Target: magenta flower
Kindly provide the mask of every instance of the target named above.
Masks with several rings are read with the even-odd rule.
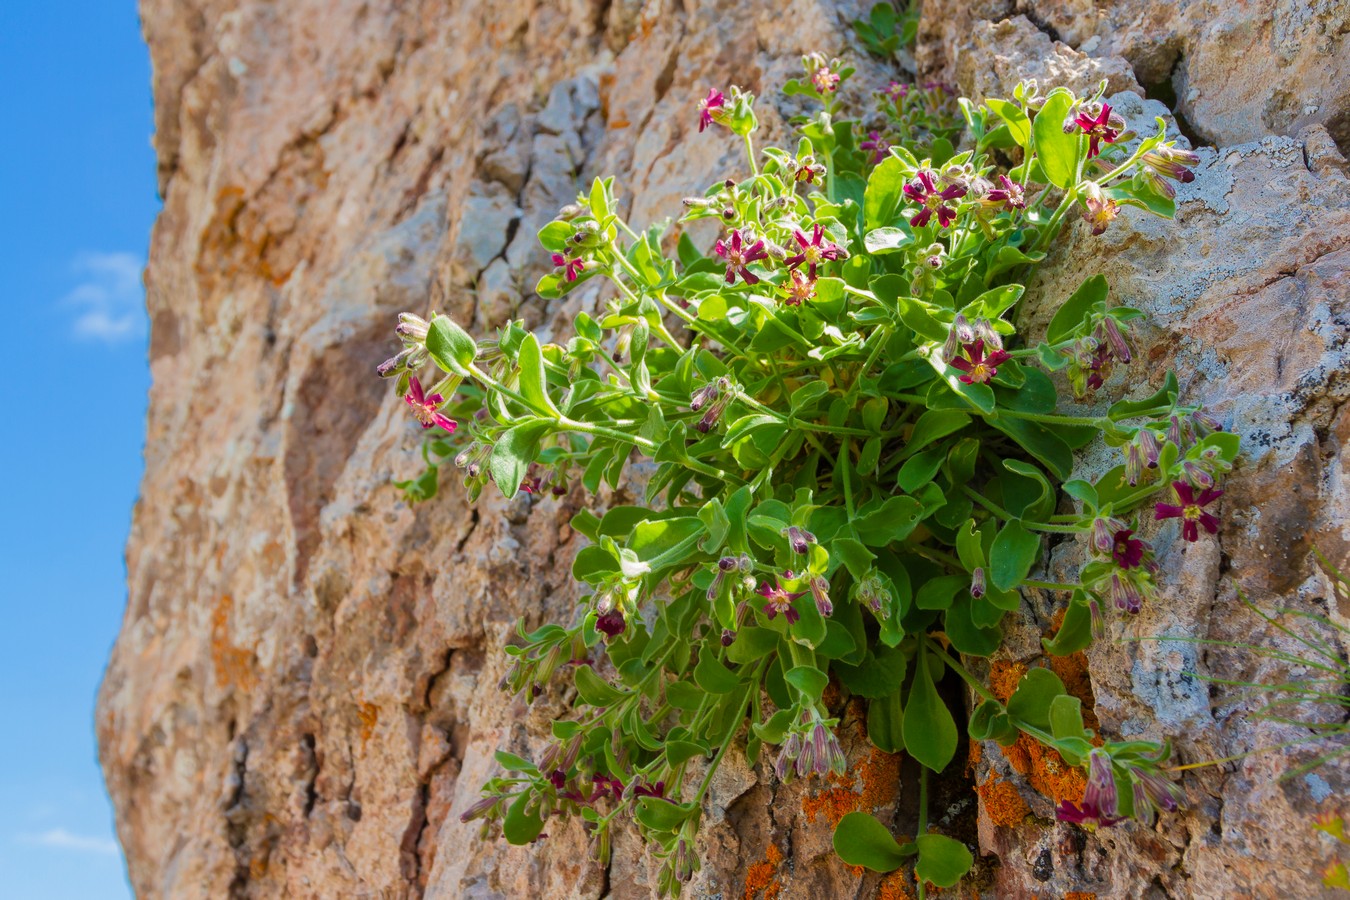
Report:
[[[581,271],[586,268],[586,261],[580,257],[569,259],[563,254],[553,252],[551,259],[556,269],[561,269],[566,281],[570,283],[577,280]]]
[[[799,619],[800,615],[792,606],[792,602],[802,596],[805,592],[792,593],[785,590],[781,585],[781,581],[777,584],[772,586],[766,581],[761,583],[757,592],[767,600],[762,609],[770,620],[775,618],[779,613],[783,614],[790,626]]]
[[[815,281],[803,272],[795,269],[791,271],[789,279],[781,288],[785,295],[784,302],[792,306],[800,305],[813,297],[815,289]]]
[[[986,383],[997,374],[997,367],[1010,359],[1010,354],[1000,349],[986,356],[984,354],[984,341],[977,338],[974,342],[964,345],[964,351],[968,358],[954,357],[948,364],[966,374],[959,376],[959,381],[968,385]]]
[[[939,192],[929,171],[920,169],[915,180],[906,183],[903,188],[904,192],[909,199],[922,207],[910,220],[910,224],[915,227],[926,226],[935,212],[941,227],[949,227],[956,217],[956,208],[947,205],[949,201],[958,199],[966,195],[966,188],[956,185],[952,185]]]
[[[1132,569],[1140,566],[1143,560],[1147,546],[1144,541],[1133,538],[1134,530],[1126,528],[1115,532],[1112,538],[1111,555],[1116,564],[1124,569]]]
[[[791,270],[804,263],[809,267],[809,276],[814,280],[817,276],[817,266],[820,262],[837,260],[845,257],[846,253],[841,247],[824,239],[824,228],[818,223],[813,226],[813,233],[810,239],[800,230],[795,230],[794,236],[801,248],[799,254],[786,258],[785,263]]]
[[[598,617],[595,628],[611,638],[623,633],[626,627],[626,622],[622,612],[616,609],[612,609]]]
[[[747,285],[755,285],[761,280],[748,269],[749,263],[768,258],[762,238],[746,248],[743,243],[743,239],[740,230],[732,230],[730,241],[719,239],[714,248],[718,256],[727,261],[726,280],[727,284],[734,284],[738,273]]]
[[[635,786],[633,791],[634,795],[639,797],[646,796],[667,799],[665,796],[665,786],[664,781],[658,781],[653,784],[649,785],[644,784]]]
[[[714,109],[720,113],[724,107],[725,98],[723,93],[711,87],[706,98],[699,102],[700,121],[698,130],[701,133],[714,122]]]
[[[988,192],[985,199],[993,203],[1002,203],[1006,211],[1020,210],[1026,207],[1024,186],[1010,179],[1005,175],[998,175],[1000,186]]]
[[[457,427],[457,423],[437,411],[445,398],[439,394],[426,395],[417,376],[411,376],[408,393],[404,397],[405,401],[411,408],[415,417],[421,424],[424,429],[439,426],[452,435]]]
[[[1078,825],[1089,831],[1094,831],[1099,827],[1108,827],[1118,824],[1123,818],[1108,813],[1088,803],[1085,799],[1081,805],[1065,800],[1060,802],[1056,810],[1056,816],[1058,820]]]
[[[1180,505],[1156,503],[1155,520],[1178,518],[1183,519],[1182,530],[1184,539],[1190,543],[1198,540],[1198,526],[1203,526],[1208,533],[1213,534],[1217,533],[1219,522],[1217,517],[1202,508],[1222,496],[1224,491],[1212,488],[1203,490],[1197,497],[1189,484],[1175,480],[1173,487]]]
[[[1092,159],[1100,153],[1100,142],[1113,143],[1119,138],[1124,121],[1117,115],[1113,116],[1111,107],[1103,102],[1097,115],[1093,117],[1088,110],[1080,110],[1075,116],[1073,121],[1081,131],[1090,137],[1088,159]]]
[[[860,143],[860,149],[871,153],[870,162],[874,165],[879,163],[887,157],[891,145],[881,133],[876,131],[871,131],[868,135],[868,139]]]

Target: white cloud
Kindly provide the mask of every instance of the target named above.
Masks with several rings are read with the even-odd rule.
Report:
[[[19,841],[25,844],[60,849],[64,849],[108,855],[116,855],[119,851],[119,845],[112,839],[74,834],[63,828],[55,828],[36,834],[27,834],[19,835]]]
[[[61,300],[62,304],[78,310],[73,326],[75,337],[113,343],[142,336],[146,327],[140,274],[143,262],[134,254],[118,252],[108,253],[91,252],[81,254],[74,260],[73,269],[83,280]]]

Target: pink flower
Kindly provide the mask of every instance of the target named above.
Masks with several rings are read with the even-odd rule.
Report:
[[[813,85],[819,94],[823,95],[835,91],[841,79],[839,74],[832,72],[826,65],[812,73],[810,77]]]
[[[870,161],[874,165],[884,160],[889,154],[890,143],[880,132],[872,131],[868,133],[868,139],[860,143],[860,149],[872,153]]]
[[[596,629],[611,638],[623,633],[626,627],[625,616],[618,609],[612,609],[597,618]]]
[[[1000,174],[998,177],[1000,186],[988,192],[985,199],[992,203],[1002,203],[1006,211],[1020,210],[1026,207],[1024,186],[1010,179],[1005,175]]]
[[[747,285],[756,285],[760,279],[747,269],[750,263],[767,258],[768,254],[764,247],[764,241],[760,240],[749,246],[744,246],[740,230],[732,230],[730,241],[718,240],[715,246],[715,253],[727,262],[726,279],[727,284],[734,284],[738,273]]]
[[[967,385],[986,383],[997,374],[997,367],[1010,359],[1010,354],[1000,349],[987,356],[984,355],[984,341],[977,338],[974,342],[964,345],[964,351],[969,359],[957,356],[948,362],[951,366],[965,373],[958,380]]]
[[[800,305],[813,297],[815,289],[815,281],[804,273],[795,269],[791,271],[789,279],[781,288],[785,293],[784,302],[788,305]]]
[[[713,113],[714,109],[720,113],[723,109],[725,100],[724,93],[713,88],[708,91],[707,97],[699,103],[700,118],[698,131],[702,132],[714,122]]]
[[[926,226],[935,212],[941,227],[949,227],[956,217],[956,208],[947,205],[949,201],[958,199],[966,195],[966,188],[956,185],[952,185],[939,192],[930,172],[926,170],[919,170],[916,179],[905,184],[903,190],[908,198],[922,207],[910,220],[910,224],[915,227]]]
[[[565,255],[558,253],[553,253],[551,258],[555,268],[563,270],[564,277],[567,282],[576,282],[580,272],[586,267],[586,261],[579,257],[569,260]]]
[[[1182,518],[1182,537],[1190,543],[1198,540],[1199,526],[1203,526],[1206,531],[1211,534],[1217,533],[1219,522],[1217,517],[1202,508],[1222,496],[1224,491],[1212,488],[1203,490],[1197,497],[1190,485],[1184,482],[1175,481],[1173,487],[1180,505],[1156,503],[1155,519]]]
[[[1100,142],[1113,143],[1119,138],[1124,122],[1119,115],[1113,114],[1110,106],[1103,103],[1095,117],[1091,115],[1089,109],[1082,109],[1075,115],[1073,121],[1081,131],[1090,137],[1088,159],[1092,159],[1100,153]]]
[[[767,600],[762,609],[770,620],[775,618],[779,613],[783,614],[790,626],[799,619],[800,615],[792,606],[792,602],[802,596],[805,592],[792,593],[785,590],[781,585],[781,581],[775,585],[771,585],[766,581],[761,583],[757,592]]]
[[[1144,541],[1133,538],[1134,530],[1126,528],[1115,532],[1111,540],[1111,556],[1118,566],[1124,569],[1136,568],[1142,564],[1148,546]]]
[[[426,395],[417,376],[411,376],[408,393],[404,397],[405,401],[411,408],[415,417],[421,424],[424,429],[439,426],[452,435],[457,427],[457,423],[440,413],[438,409],[445,399],[439,394]]]
[[[810,239],[800,230],[795,230],[794,236],[801,248],[799,253],[786,259],[785,263],[791,270],[804,263],[809,267],[809,276],[814,280],[817,276],[817,266],[820,262],[837,260],[845,257],[846,253],[842,248],[832,242],[824,241],[824,230],[820,224],[814,224],[813,235]]]

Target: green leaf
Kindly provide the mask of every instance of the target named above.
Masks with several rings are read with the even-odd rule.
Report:
[[[943,835],[930,833],[918,836],[916,840],[919,856],[914,870],[919,879],[947,889],[957,884],[969,871],[973,864],[973,856],[964,844]]]
[[[426,341],[427,350],[435,362],[445,371],[465,377],[470,377],[469,369],[477,355],[477,345],[473,338],[452,320],[443,315],[437,315],[430,324]]]
[[[538,233],[538,240],[543,247],[551,253],[565,253],[569,252],[568,242],[575,230],[573,226],[567,222],[555,220],[544,226]]]
[[[689,804],[677,804],[663,798],[648,796],[638,797],[635,816],[642,824],[653,831],[665,833],[674,833],[692,816],[697,808]]]
[[[1064,134],[1063,124],[1075,102],[1073,94],[1062,88],[1056,88],[1048,97],[1032,123],[1035,151],[1046,176],[1052,184],[1066,190],[1076,182],[1081,141],[1081,137],[1076,128],[1072,133]]]
[[[1049,717],[1052,735],[1057,739],[1074,738],[1088,739],[1083,720],[1080,699],[1064,693],[1052,700],[1049,710]]]
[[[957,745],[957,729],[951,713],[936,691],[929,666],[925,662],[925,651],[921,648],[916,659],[915,673],[904,710],[903,723],[906,750],[914,759],[936,772],[941,772],[953,758]]]
[[[739,682],[737,676],[718,661],[714,654],[706,649],[699,654],[699,659],[694,671],[694,680],[704,691],[714,694],[726,694],[736,689]]]
[[[520,368],[520,393],[539,410],[557,418],[561,415],[548,393],[546,387],[546,377],[543,356],[538,340],[533,333],[527,333],[521,344],[518,360]]]
[[[1071,474],[1073,463],[1072,451],[1062,438],[1039,423],[1027,420],[1004,416],[989,420],[989,424],[1011,437],[1040,462],[1046,466],[1057,479],[1064,480]]]
[[[856,521],[856,530],[865,545],[880,547],[895,541],[903,540],[910,535],[922,519],[922,504],[912,496],[896,495],[888,498],[878,510]]]
[[[870,230],[864,237],[864,245],[867,252],[874,256],[884,255],[904,249],[905,245],[912,241],[912,235],[902,228],[891,226],[884,226]]]
[[[1112,421],[1127,419],[1154,409],[1170,406],[1176,402],[1179,388],[1175,372],[1169,370],[1161,388],[1152,395],[1140,400],[1120,400],[1110,407],[1107,414]]]
[[[1002,119],[1014,141],[1025,149],[1030,149],[1031,121],[1026,114],[1018,105],[1004,100],[991,98],[985,100],[985,105]]]
[[[941,610],[950,607],[955,596],[958,591],[969,586],[969,577],[964,575],[947,575],[930,579],[920,586],[915,595],[914,601],[916,608],[930,610]]]
[[[1091,615],[1087,600],[1082,591],[1075,591],[1072,599],[1067,607],[1059,629],[1053,639],[1041,639],[1046,652],[1056,656],[1064,656],[1084,649],[1090,645],[1092,639],[1091,630]]]
[[[874,647],[859,665],[851,666],[835,661],[830,668],[850,692],[867,699],[877,699],[895,694],[901,689],[907,668],[907,659],[900,649],[883,646]]]
[[[493,481],[505,497],[509,498],[518,493],[527,473],[528,467],[538,454],[541,439],[550,429],[550,424],[547,420],[535,419],[513,426],[504,432],[493,447],[489,460],[489,470]]]
[[[995,700],[985,700],[972,713],[968,726],[968,734],[971,739],[979,741],[995,740],[1004,746],[1010,746],[1016,742],[1020,733],[1012,723],[1003,705]]]
[[[871,229],[890,224],[895,218],[903,197],[903,186],[910,173],[909,167],[898,158],[888,157],[878,164],[872,171],[868,179],[863,202],[865,228]]]
[[[1046,731],[1051,730],[1050,708],[1055,698],[1066,693],[1064,686],[1058,677],[1048,669],[1039,667],[1030,669],[1023,678],[1007,704],[1008,713],[1013,719]]]
[[[818,703],[828,683],[828,678],[825,673],[812,666],[796,666],[785,673],[785,680],[791,685],[813,700]]]
[[[667,761],[671,766],[677,766],[692,758],[708,754],[707,748],[697,743],[679,740],[670,740],[664,744]]]
[[[706,693],[695,684],[685,681],[674,681],[665,685],[666,699],[672,707],[685,711],[692,712],[699,710]]]
[[[918,488],[930,483],[947,455],[947,446],[939,446],[919,453],[905,461],[897,476],[897,485],[907,493],[915,493]]]
[[[890,872],[900,868],[906,858],[900,846],[882,823],[868,813],[852,812],[844,816],[836,827],[833,837],[833,846],[840,858],[849,865],[861,866],[880,872]]]
[[[496,751],[495,756],[496,761],[505,770],[509,772],[518,772],[532,774],[539,773],[536,765],[528,760],[506,751]]]
[[[1052,345],[1068,339],[1095,310],[1099,305],[1104,306],[1109,290],[1107,281],[1103,275],[1095,274],[1084,281],[1054,314],[1047,329],[1046,341]]]
[[[995,620],[1001,618],[1003,612],[982,601],[975,601],[967,591],[958,593],[951,606],[944,615],[944,630],[956,650],[965,655],[985,657],[993,655],[1002,643],[1002,631],[997,625],[984,626],[977,622],[974,614],[977,609],[982,612],[993,610]]]
[[[994,539],[990,554],[990,574],[993,585],[1002,590],[1012,590],[1024,580],[1038,557],[1041,547],[1040,537],[1029,531],[1017,520],[1006,522]]]
[[[830,547],[830,557],[840,559],[854,578],[860,580],[865,577],[871,568],[876,556],[858,541],[850,538],[835,538]]]
[[[544,828],[544,819],[539,815],[538,808],[526,810],[532,797],[528,791],[519,796],[508,808],[502,824],[503,834],[510,844],[519,846],[529,844],[536,840]]]
[[[940,410],[930,409],[922,414],[917,421],[901,453],[901,458],[908,457],[932,443],[964,428],[971,420],[970,415],[960,410]]]
[[[625,693],[615,688],[603,679],[588,665],[576,666],[574,678],[578,693],[583,702],[594,707],[610,707],[625,697]]]

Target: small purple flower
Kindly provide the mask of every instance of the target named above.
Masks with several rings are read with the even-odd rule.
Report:
[[[1117,531],[1112,535],[1111,544],[1111,555],[1116,564],[1124,569],[1132,569],[1141,565],[1148,547],[1144,541],[1133,538],[1134,530],[1126,528]]]
[[[653,784],[646,784],[636,785],[633,791],[634,795],[639,797],[646,796],[667,799],[665,796],[665,786],[664,781],[658,781]]]
[[[729,647],[734,643],[736,636],[735,632],[729,629],[723,629],[720,637],[720,641],[723,647]]]
[[[714,111],[720,114],[724,108],[725,98],[723,92],[711,87],[706,98],[699,102],[700,121],[698,130],[701,133],[714,122]]]
[[[886,159],[889,154],[890,143],[879,131],[871,131],[868,135],[868,139],[860,143],[860,149],[871,154],[870,162],[875,165]]]
[[[1131,767],[1130,771],[1133,781],[1133,795],[1135,816],[1147,823],[1152,823],[1155,808],[1168,812],[1175,812],[1179,807],[1180,790],[1177,786],[1160,775],[1137,767]]]
[[[1138,614],[1142,608],[1143,597],[1134,581],[1128,576],[1122,577],[1121,572],[1116,572],[1111,575],[1109,590],[1116,608],[1131,614]]]
[[[569,283],[574,282],[578,279],[580,272],[584,270],[587,264],[580,256],[569,260],[564,254],[552,253],[551,258],[556,270],[561,269],[565,279]]]
[[[817,265],[822,262],[841,259],[847,255],[841,247],[824,239],[824,228],[818,223],[814,225],[812,237],[808,238],[801,230],[795,230],[794,236],[801,248],[800,252],[784,261],[789,268],[794,270],[804,263],[809,267],[809,278],[815,279],[817,275]]]
[[[984,340],[978,339],[964,346],[966,357],[953,357],[948,364],[964,373],[958,380],[967,385],[986,383],[997,375],[997,367],[1011,358],[1007,351],[997,350],[985,357],[984,353]]]
[[[1095,808],[1108,815],[1114,815],[1118,809],[1118,793],[1112,763],[1109,755],[1101,749],[1093,749],[1089,755],[1089,776],[1083,798],[1083,805]]]
[[[1074,117],[1073,122],[1082,132],[1090,137],[1090,142],[1087,158],[1092,159],[1100,153],[1100,142],[1113,143],[1119,138],[1124,122],[1119,115],[1113,115],[1111,106],[1103,103],[1095,117],[1089,109],[1080,109]]]
[[[799,555],[807,555],[810,545],[816,542],[815,536],[808,531],[797,526],[789,526],[781,532],[786,537],[793,552]]]
[[[417,376],[411,376],[408,394],[403,397],[412,410],[415,417],[425,430],[437,425],[452,435],[458,424],[438,411],[445,398],[439,394],[426,395]]]
[[[906,183],[902,189],[908,198],[922,207],[910,220],[910,224],[915,227],[925,227],[936,212],[940,227],[948,227],[956,218],[956,209],[947,203],[965,196],[966,188],[956,185],[952,185],[939,192],[935,184],[931,173],[927,170],[920,170],[914,180]]]
[[[784,615],[789,625],[795,624],[801,616],[792,606],[793,602],[806,592],[788,592],[781,586],[781,578],[776,585],[772,585],[767,581],[762,582],[756,593],[765,598],[766,602],[762,608],[767,617],[772,620],[780,613]]]
[[[726,261],[727,266],[725,279],[728,285],[734,284],[738,273],[747,285],[756,285],[760,279],[747,268],[750,263],[767,258],[768,254],[765,248],[765,243],[762,239],[745,247],[740,229],[733,229],[731,233],[730,241],[719,239],[715,246],[715,253]]]
[[[1001,186],[989,191],[984,199],[992,203],[1001,203],[1006,211],[1023,210],[1026,206],[1024,186],[1010,179],[1005,175],[999,174],[998,179]]]
[[[597,618],[596,629],[609,637],[614,637],[623,633],[626,627],[626,622],[623,613],[617,609],[612,609]]]
[[[1203,490],[1197,497],[1190,484],[1176,480],[1172,485],[1180,504],[1156,503],[1155,520],[1181,518],[1183,522],[1182,529],[1183,538],[1190,543],[1198,540],[1199,526],[1203,526],[1208,533],[1217,534],[1219,519],[1202,508],[1223,495],[1223,491],[1211,488]]]

